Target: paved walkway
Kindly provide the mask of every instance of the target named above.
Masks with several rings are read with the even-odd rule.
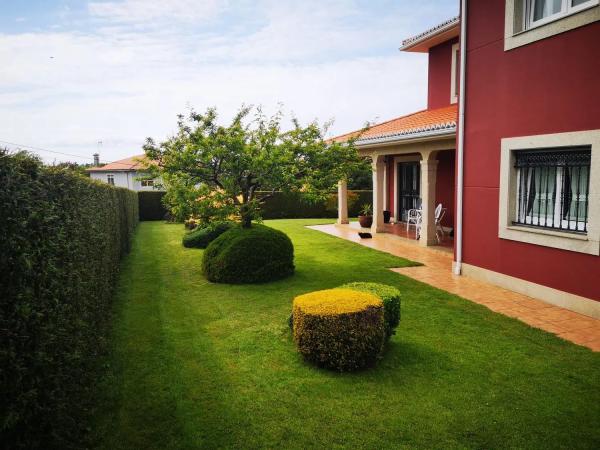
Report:
[[[530,325],[555,334],[574,343],[585,346],[595,351],[600,351],[600,320],[576,313],[491,284],[476,280],[469,277],[453,275],[451,270],[453,257],[452,253],[441,247],[431,247],[425,248],[412,241],[390,234],[375,234],[372,239],[362,239],[357,235],[358,227],[356,223],[349,225],[324,225],[310,226],[310,228],[404,258],[424,264],[425,266],[391,269],[396,272],[486,306],[493,311],[518,319]]]

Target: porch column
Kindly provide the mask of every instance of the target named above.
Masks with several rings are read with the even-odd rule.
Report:
[[[433,245],[437,245],[437,240],[435,230],[436,184],[437,168],[438,162],[436,157],[438,152],[432,151],[430,152],[422,152],[422,158],[420,162],[421,174],[421,188],[422,210],[422,223],[419,243],[424,246]]]
[[[348,205],[347,184],[347,180],[340,180],[338,183],[338,217],[337,224],[349,224],[348,215]]]
[[[385,210],[389,210],[389,201],[388,188],[389,184],[388,165],[387,158],[384,157],[384,178],[383,182],[384,186],[383,201],[383,209]]]
[[[384,232],[384,220],[383,216],[384,204],[384,176],[385,168],[384,157],[379,155],[374,155],[372,163],[373,183],[373,223],[371,229],[372,233]]]

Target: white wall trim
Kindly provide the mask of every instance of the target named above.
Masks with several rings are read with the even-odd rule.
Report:
[[[585,131],[507,138],[501,140],[500,188],[499,197],[499,213],[498,234],[499,238],[594,255],[600,255],[600,130]],[[533,149],[543,149],[559,147],[581,146],[582,145],[591,145],[591,159],[588,204],[588,225],[587,235],[578,234],[538,228],[517,226],[512,224],[515,218],[516,176],[516,170],[514,166],[514,150]]]
[[[462,263],[462,273],[475,279],[490,283],[512,291],[517,292],[572,311],[599,319],[600,319],[600,301],[598,301],[528,281],[476,266],[470,264]]]
[[[452,45],[451,75],[450,96],[450,103],[452,104],[457,103],[458,99],[457,84],[456,76],[457,62],[458,64],[457,57],[457,51],[459,48],[459,42]]]
[[[592,6],[575,13],[565,16],[560,17],[548,23],[523,31],[523,16],[522,12],[524,0],[506,0],[505,11],[505,25],[504,50],[506,51],[538,41],[600,20],[600,6]]]

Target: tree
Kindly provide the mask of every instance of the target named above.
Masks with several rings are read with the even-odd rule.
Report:
[[[364,163],[358,155],[354,143],[355,138],[345,143],[327,141],[324,137],[330,123],[320,126],[315,120],[304,127],[295,119],[291,120],[292,128],[286,131],[282,130],[282,112],[267,118],[260,108],[242,107],[228,126],[219,125],[216,109],[210,108],[204,113],[191,112],[188,117],[178,116],[178,132],[173,136],[158,145],[149,137],[144,147],[147,157],[158,164],[149,167],[153,175],[162,177],[168,192],[170,183],[175,183],[180,189],[183,184],[192,189],[209,189],[214,195],[199,197],[205,207],[215,208],[215,203],[226,211],[234,211],[240,218],[243,226],[248,227],[252,220],[260,219],[260,205],[277,191],[299,191],[307,198],[315,201],[324,200],[340,180],[359,169]]]

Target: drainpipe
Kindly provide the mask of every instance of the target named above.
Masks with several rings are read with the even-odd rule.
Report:
[[[467,21],[467,0],[462,0],[461,5],[460,28],[460,76],[459,109],[458,115],[457,172],[457,190],[456,225],[456,260],[453,268],[454,274],[460,275],[462,266],[463,224],[463,206],[464,150],[464,127],[465,105],[465,78],[467,53],[466,52],[467,29],[466,25]]]

